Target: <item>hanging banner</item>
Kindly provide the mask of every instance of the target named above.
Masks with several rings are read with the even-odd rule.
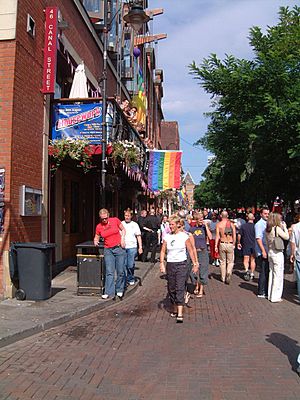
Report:
[[[147,98],[145,89],[145,85],[143,76],[143,72],[142,67],[139,66],[138,81],[138,93],[133,98],[133,103],[137,108],[137,123],[142,123],[145,127],[146,123],[147,103]]]
[[[57,104],[53,106],[53,113],[52,136],[53,140],[70,138],[75,139],[87,139],[92,144],[101,144],[102,140],[102,103],[77,104]]]
[[[179,190],[181,183],[181,161],[182,151],[171,151],[155,150],[150,152],[149,162],[148,179],[148,188],[152,191],[164,190],[174,188]]]
[[[58,7],[46,7],[45,14],[46,21],[45,22],[45,30],[44,53],[43,83],[42,93],[47,94],[55,92],[56,71],[57,53],[57,33]]]

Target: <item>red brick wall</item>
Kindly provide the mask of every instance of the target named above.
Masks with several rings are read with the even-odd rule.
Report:
[[[43,53],[42,53],[44,34],[43,11],[43,1],[34,1],[34,7],[32,1],[23,1],[18,4],[16,49],[15,79],[14,88],[13,122],[12,137],[12,162],[11,199],[12,211],[10,229],[11,241],[41,241],[41,217],[19,217],[19,193],[21,185],[25,185],[38,189],[42,189],[42,150],[43,116],[43,96],[40,90],[41,86]],[[26,31],[28,12],[36,22],[36,37],[32,38]]]
[[[103,57],[95,41],[92,37],[80,14],[74,5],[72,0],[59,0],[53,1],[54,0],[45,1],[45,6],[52,6],[56,4],[60,10],[64,19],[69,24],[68,28],[63,31],[65,35],[82,59],[93,75],[98,79],[100,79],[102,75]],[[117,91],[117,85],[115,77],[108,66],[107,77],[107,86],[108,96],[113,96]]]
[[[0,128],[0,168],[5,168],[5,218],[4,233],[0,237],[0,298],[3,293],[3,286],[2,282],[3,272],[3,262],[2,258],[4,250],[8,249],[10,239],[9,234],[9,223],[11,211],[11,198],[10,194],[11,182],[11,142],[12,120],[13,89],[15,62],[15,41],[0,41]]]
[[[26,185],[40,190],[42,186],[42,143],[43,137],[44,97],[40,91],[42,84],[44,33],[44,9],[48,6],[58,6],[69,27],[63,32],[97,80],[101,77],[103,60],[102,55],[96,43],[84,22],[72,0],[25,0],[18,2],[17,21],[17,35],[15,41],[0,41],[0,168],[6,168],[6,177],[5,200],[6,204],[5,227],[5,232],[0,243],[0,257],[4,250],[8,250],[11,241],[41,241],[41,217],[20,217],[19,212],[19,191],[21,185]],[[112,96],[116,93],[117,83],[111,71],[108,67],[108,95]],[[28,13],[36,22],[36,37],[32,38],[26,31]],[[3,262],[0,258],[0,296],[3,294]]]
[[[165,149],[175,150],[179,150],[180,146],[179,136],[178,123],[177,121],[162,121],[161,124],[161,140],[162,148]]]

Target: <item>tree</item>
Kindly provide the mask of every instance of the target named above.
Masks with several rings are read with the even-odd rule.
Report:
[[[281,7],[279,13],[279,21],[276,26],[268,28],[265,35],[258,26],[250,29],[249,41],[255,55],[253,60],[238,59],[228,54],[223,62],[213,53],[198,66],[194,62],[189,66],[190,72],[205,90],[212,95],[213,112],[208,113],[211,119],[205,136],[197,142],[215,155],[215,162],[207,168],[204,174],[204,181],[201,185],[202,193],[208,192],[212,187],[217,189],[219,198],[235,205],[239,203],[250,204],[269,201],[278,195],[287,200],[293,200],[299,196],[300,176],[300,8],[296,6],[291,10],[287,7]],[[218,172],[212,170],[218,168]]]

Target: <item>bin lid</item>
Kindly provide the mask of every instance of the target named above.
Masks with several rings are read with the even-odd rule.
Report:
[[[19,242],[13,242],[14,247],[17,248],[34,248],[44,250],[48,249],[52,249],[57,246],[56,245],[55,243],[51,243],[33,242],[23,242],[25,243]]]
[[[104,246],[104,245],[103,241],[100,241],[98,246],[95,246],[93,241],[87,241],[76,245],[75,247],[78,248],[96,248],[100,247],[100,248]]]

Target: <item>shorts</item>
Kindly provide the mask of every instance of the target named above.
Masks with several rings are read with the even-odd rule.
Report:
[[[242,252],[243,256],[251,256],[251,255],[255,256],[256,252],[255,254],[255,248],[251,247],[244,247],[246,248],[242,248]]]

